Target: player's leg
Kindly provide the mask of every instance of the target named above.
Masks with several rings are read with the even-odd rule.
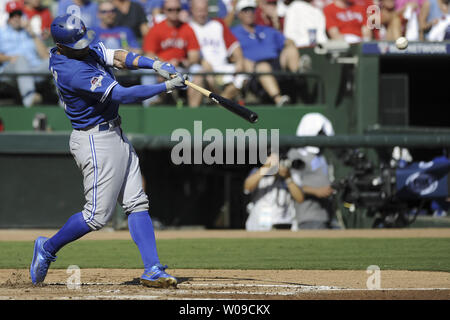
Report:
[[[116,127],[102,132],[81,132],[84,151],[81,153],[79,166],[83,173],[84,183],[84,190],[86,202],[82,211],[84,219],[91,229],[95,230],[99,230],[105,226],[111,218],[115,210],[119,194],[125,177],[129,159],[128,150],[126,145],[123,141],[121,135],[120,128]]]
[[[72,215],[59,231],[49,239],[41,236],[36,240],[30,272],[33,283],[40,283],[44,280],[51,262],[56,259],[56,253],[64,246],[78,239],[93,230],[97,230],[103,227],[112,215],[118,195],[121,189],[127,166],[128,157],[126,152],[120,152],[120,136],[115,133],[108,132],[96,134],[80,131],[73,131],[70,140],[70,150],[83,174],[86,203],[83,211]],[[124,143],[121,147],[125,150]]]
[[[300,57],[298,49],[294,46],[286,46],[282,51],[280,54],[280,58],[279,60],[281,67],[283,70],[287,70],[293,72],[298,72],[300,65]]]
[[[282,106],[287,102],[288,98],[287,96],[281,94],[280,88],[276,79],[273,75],[267,74],[259,77],[259,81],[264,89],[269,95],[273,100],[277,106]],[[256,63],[255,67],[255,71],[261,73],[272,73],[272,66],[267,61],[263,61]]]
[[[162,266],[159,261],[153,224],[148,211],[148,198],[143,189],[142,184],[142,178],[137,154],[124,135],[124,141],[128,143],[130,152],[130,160],[124,184],[118,200],[128,217],[128,224],[130,233],[133,240],[139,249],[144,265],[145,270],[141,278],[141,284],[154,287],[175,287],[177,283],[176,279],[165,272],[166,266]]]

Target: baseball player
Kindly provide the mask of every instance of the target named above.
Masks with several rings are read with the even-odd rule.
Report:
[[[51,262],[55,261],[57,252],[65,245],[92,231],[101,229],[112,216],[117,202],[122,206],[128,218],[129,231],[141,254],[145,270],[140,279],[143,285],[155,287],[176,287],[177,279],[165,272],[166,266],[161,265],[158,256],[152,222],[148,210],[148,199],[142,188],[142,181],[138,158],[135,151],[120,127],[121,119],[118,113],[119,103],[140,102],[163,92],[186,87],[184,82],[187,76],[179,73],[172,65],[122,50],[106,49],[102,43],[90,45],[95,37],[95,31],[87,29],[80,19],[72,15],[63,15],[55,18],[51,25],[51,33],[56,46],[50,50],[50,60],[49,67],[52,74],[67,116],[70,120],[73,128],[70,138],[70,151],[83,174],[84,192],[86,201],[83,210],[71,216],[59,231],[51,238],[39,237],[35,240],[33,257],[30,269],[31,280],[35,284],[43,282]],[[140,85],[129,87],[118,85],[111,68],[132,69],[142,68],[153,69],[168,81],[152,85]]]

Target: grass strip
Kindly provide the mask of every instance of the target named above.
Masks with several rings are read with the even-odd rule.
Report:
[[[168,264],[170,268],[231,269],[280,269],[331,270],[364,270],[370,265],[378,265],[381,269],[399,270],[450,271],[450,239],[444,238],[381,238],[305,239],[276,239],[174,239],[157,241],[158,250],[161,263]],[[52,268],[66,268],[70,265],[77,265],[81,268],[142,268],[142,263],[138,249],[131,240],[83,240],[69,244],[59,252],[57,261],[52,264]],[[16,242],[0,242],[0,268],[28,268],[32,258],[33,242],[14,241]]]

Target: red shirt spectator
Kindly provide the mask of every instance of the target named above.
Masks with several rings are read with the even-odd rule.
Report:
[[[24,0],[24,6],[23,10],[25,14],[28,18],[30,22],[31,26],[36,34],[40,34],[44,40],[50,36],[50,29],[51,23],[53,19],[51,13],[49,9],[41,5],[41,0]]]
[[[269,26],[281,31],[283,31],[284,17],[278,16],[277,5],[277,0],[260,0],[258,6],[255,11],[255,23],[261,25]]]
[[[170,61],[174,60],[183,61],[187,56],[188,51],[193,50],[200,50],[200,47],[194,32],[187,22],[176,27],[168,25],[167,20],[165,20],[153,26],[147,34],[144,40],[143,48],[144,52],[154,54],[160,59],[164,61]]]
[[[370,38],[370,31],[367,27],[367,21],[366,6],[363,6],[356,4],[351,0],[335,0],[335,2],[326,6],[323,11],[326,18],[326,28],[331,39],[343,39],[350,43],[359,42],[364,38]]]

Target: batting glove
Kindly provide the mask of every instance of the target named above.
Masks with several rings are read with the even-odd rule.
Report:
[[[173,75],[177,74],[177,71],[173,65],[169,63],[160,61],[159,60],[155,60],[153,63],[153,69],[160,75],[166,79],[169,80],[171,79],[171,75]]]
[[[174,89],[184,89],[187,87],[184,81],[188,79],[188,77],[186,74],[184,75],[180,73],[177,73],[175,77],[170,80],[166,81],[165,82],[167,91],[171,91]]]

